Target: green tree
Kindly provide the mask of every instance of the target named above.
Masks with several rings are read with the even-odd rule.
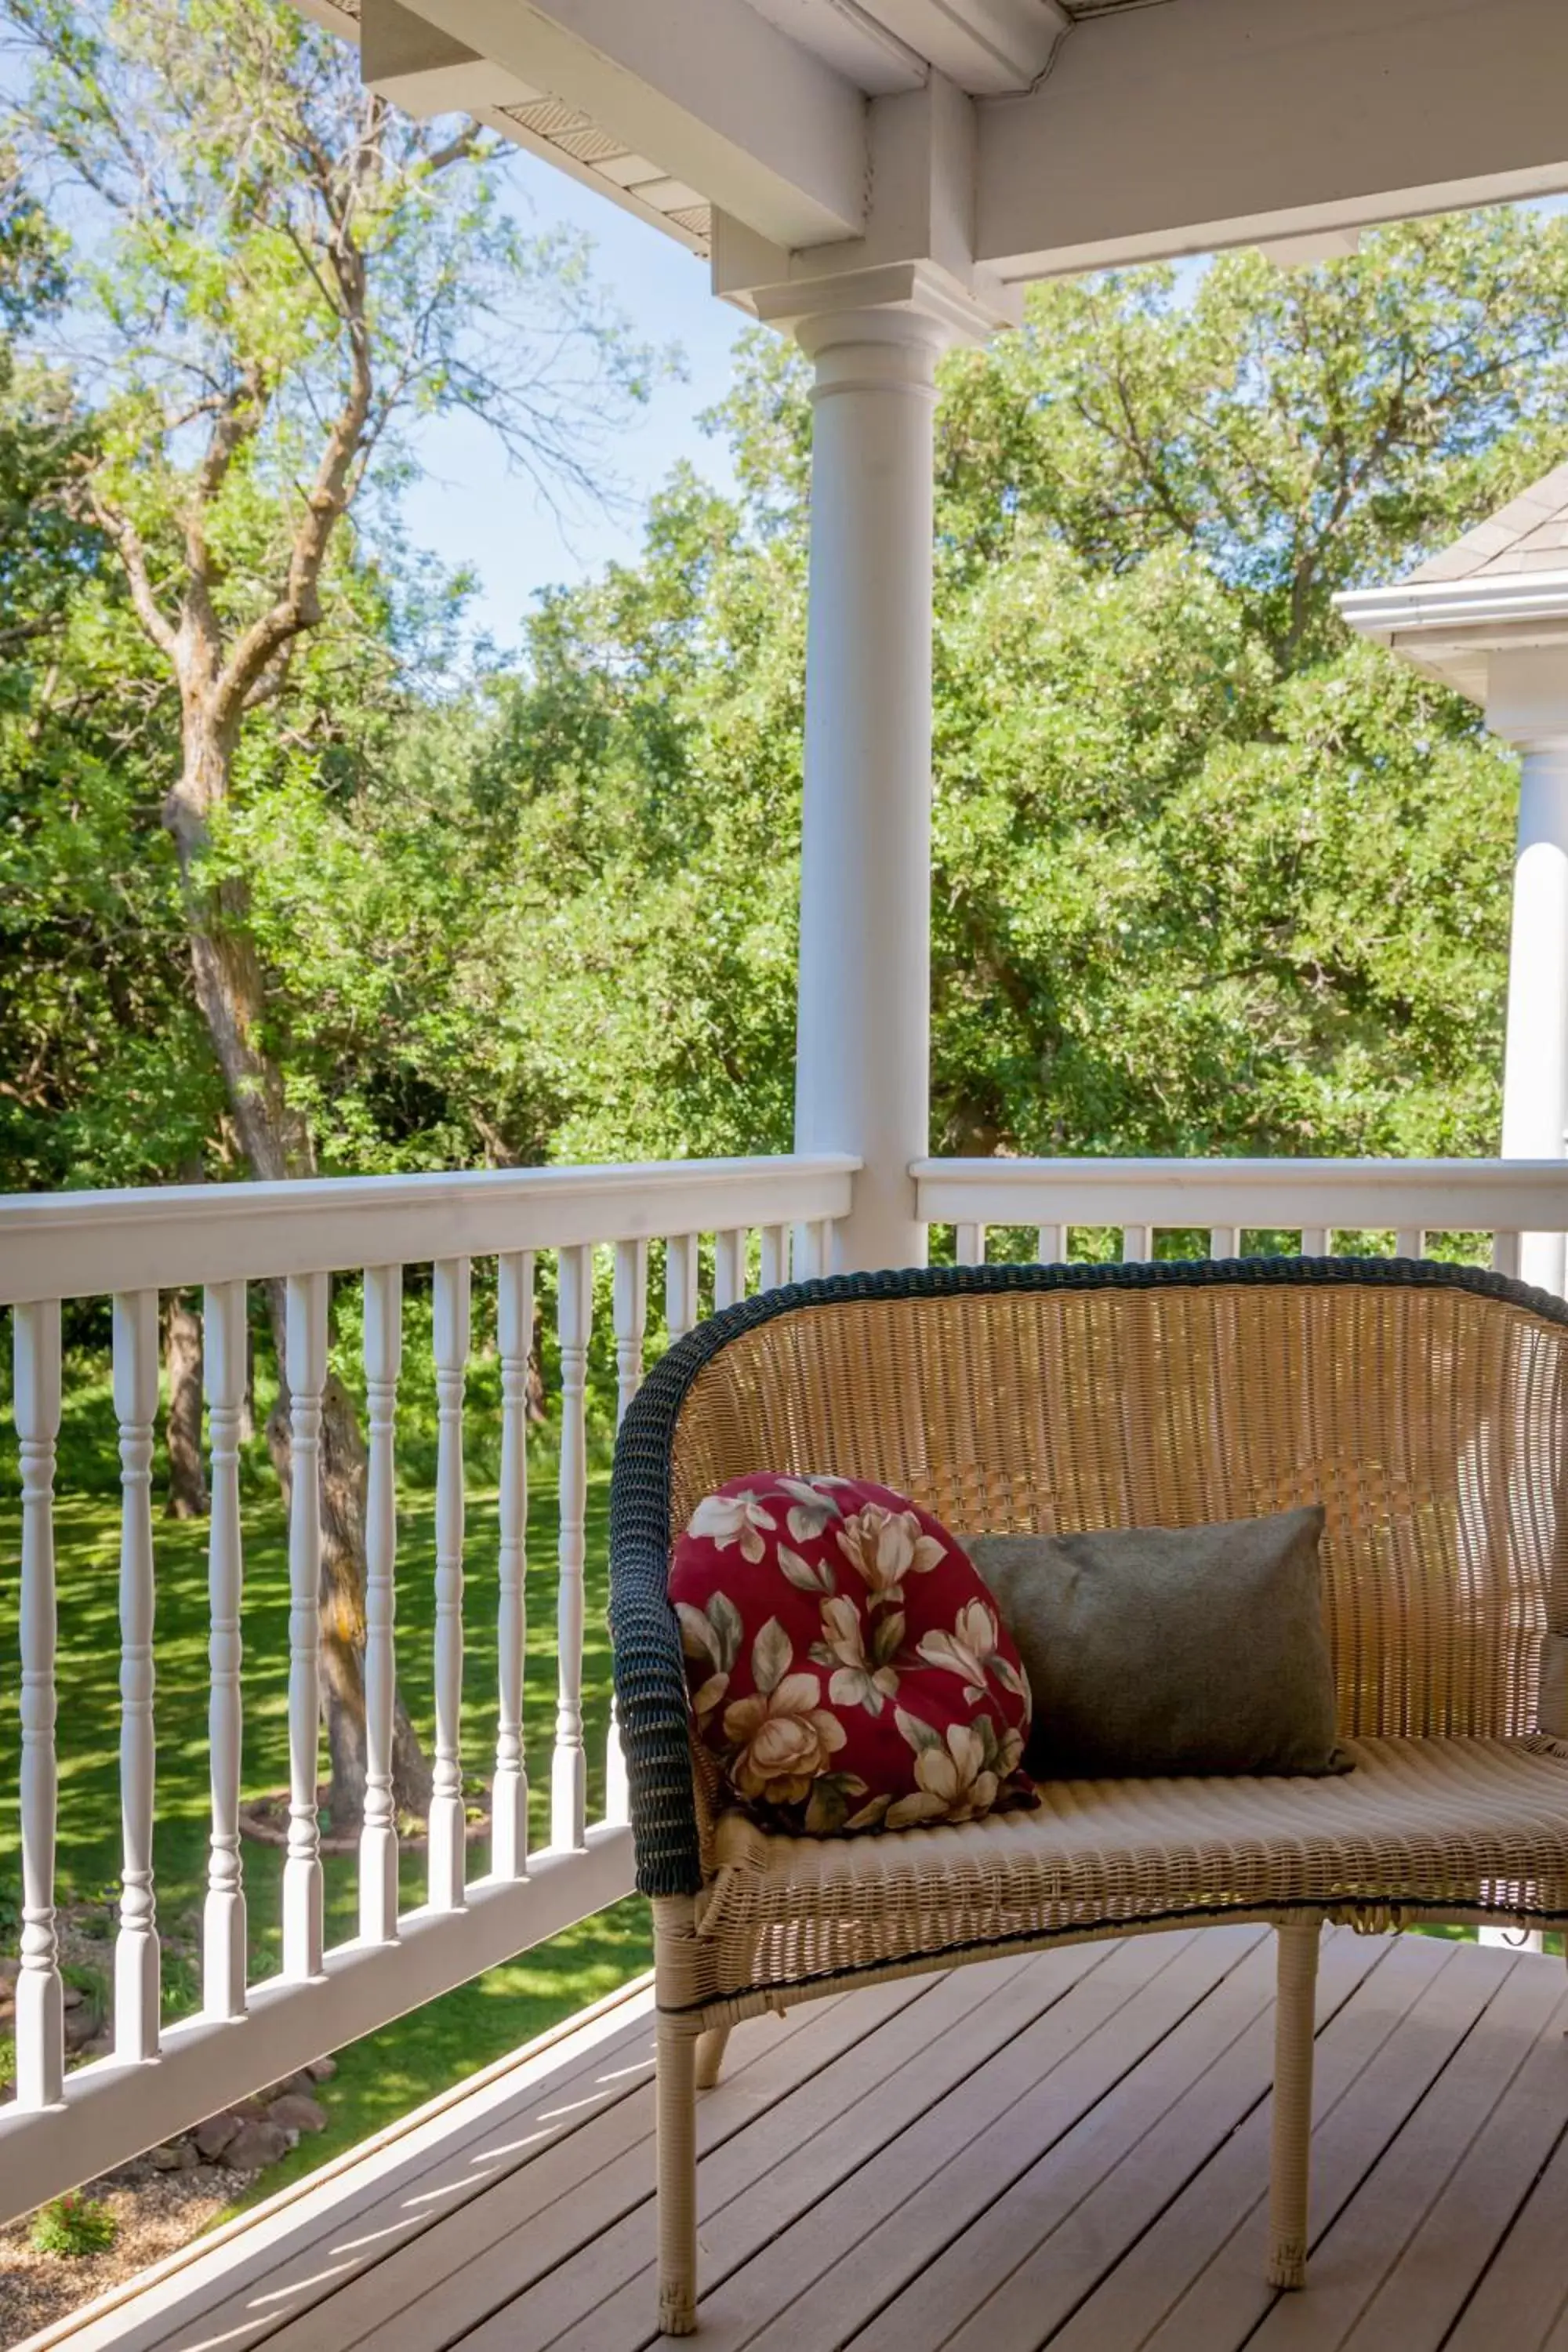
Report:
[[[174,859],[146,854],[170,746],[146,650],[123,627],[123,604],[100,535],[73,511],[75,474],[92,451],[91,429],[68,371],[38,355],[37,346],[57,320],[65,289],[64,254],[8,150],[0,153],[0,1157],[12,1187],[152,1181],[199,1149],[216,1110],[205,1053],[184,1008],[188,987],[179,958],[180,930],[166,892]]]
[[[502,205],[501,145],[469,123],[414,124],[361,89],[352,53],[279,0],[5,0],[33,70],[14,133],[38,189],[68,190],[88,224],[71,310],[92,433],[75,467],[76,514],[112,556],[155,668],[177,699],[176,755],[162,795],[161,824],[174,852],[192,992],[224,1086],[227,1115],[249,1173],[271,1181],[311,1173],[320,1160],[308,1114],[289,1083],[288,1003],[259,954],[244,863],[225,828],[269,775],[284,715],[321,699],[321,655],[385,624],[385,600],[344,525],[393,489],[408,459],[402,430],[418,415],[463,407],[485,417],[507,458],[547,489],[591,486],[606,430],[643,388],[647,367],[597,294],[579,244],[521,233]],[[348,1392],[333,1379],[324,1410],[322,1643],[335,1825],[359,1819],[364,1781],[363,1451]],[[394,1772],[402,1801],[422,1808],[426,1769],[400,1706]],[[284,1482],[289,1471],[286,1412],[269,1432]],[[284,1358],[281,1299],[271,1288],[274,1346]],[[316,648],[316,691],[295,679]]]
[[[1248,253],[1218,260],[1194,282],[1156,269],[1034,289],[1025,330],[945,362],[939,415],[934,850],[933,1148],[948,1151],[1416,1153],[1495,1150],[1514,767],[1470,708],[1347,635],[1330,602],[1339,586],[1394,576],[1557,458],[1568,413],[1568,223],[1501,211],[1382,230],[1352,259],[1287,274]],[[451,1038],[398,1031],[437,1091],[492,1021],[518,1087],[499,1094],[503,1144],[530,1155],[784,1148],[789,1141],[808,433],[805,368],[776,337],[756,335],[721,415],[740,487],[730,499],[682,477],[655,506],[642,561],[549,602],[531,630],[527,673],[434,747],[472,920],[450,950]],[[342,824],[382,840],[407,830],[374,795]]]
[[[1348,636],[1330,604],[1337,588],[1394,576],[1559,457],[1568,413],[1568,231],[1559,219],[1504,210],[1382,230],[1352,259],[1288,273],[1248,253],[1217,261],[1187,297],[1164,269],[1037,290],[1025,333],[950,364],[942,415],[937,854],[938,1135],[954,1150],[1425,1153],[1495,1150],[1514,769],[1469,708]]]

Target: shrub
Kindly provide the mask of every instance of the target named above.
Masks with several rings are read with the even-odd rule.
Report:
[[[39,2252],[77,2258],[106,2251],[115,2242],[119,2226],[116,2217],[102,2204],[75,2191],[51,2200],[38,2209],[30,2235],[31,2245]]]

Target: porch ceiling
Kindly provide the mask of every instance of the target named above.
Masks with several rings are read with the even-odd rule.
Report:
[[[1562,2351],[1565,2283],[1560,2251],[1568,2208],[1568,1995],[1560,1961],[1418,1937],[1328,1936],[1320,1982],[1311,2265],[1305,2292],[1282,2297],[1263,2284],[1274,1954],[1267,1930],[1229,1927],[1011,1957],[827,1999],[737,2028],[721,2084],[699,2103],[700,2210],[706,2287],[696,2343],[712,2352],[1318,2352]],[[503,2064],[166,2265],[149,2284],[49,2336],[61,2352],[641,2352],[655,2340],[651,1997],[636,1990],[539,2050]]]
[[[979,276],[998,285],[1113,262],[1343,231],[1379,219],[1568,189],[1568,123],[1558,97],[1568,75],[1568,14],[1556,0],[1489,0],[1483,27],[1472,0],[687,0],[650,9],[644,0],[300,0],[312,15],[363,44],[367,79],[415,111],[468,110],[700,253],[710,248],[719,217],[783,264],[808,255],[814,273],[930,257],[935,206],[911,205],[905,132],[941,85],[967,110],[924,135],[951,236]],[[733,270],[720,289],[746,299]]]

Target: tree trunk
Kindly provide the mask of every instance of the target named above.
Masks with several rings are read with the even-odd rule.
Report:
[[[283,1073],[267,1041],[265,979],[247,927],[244,882],[231,878],[213,887],[201,874],[211,811],[227,798],[239,719],[222,729],[213,722],[213,681],[181,674],[185,769],[165,803],[163,818],[176,845],[184,884],[195,992],[226,1082],[232,1114],[253,1175],[260,1181],[286,1181],[314,1173],[314,1152],[307,1124],[288,1097]],[[321,1441],[321,1656],[331,1775],[329,1802],[335,1834],[352,1833],[363,1822],[367,1759],[363,1659],[365,1638],[364,1449],[352,1398],[334,1374],[324,1391]],[[428,1809],[430,1771],[399,1694],[395,1702],[393,1787],[398,1806],[423,1819]],[[268,1448],[288,1503],[291,1485],[283,1284],[266,1284],[281,1393],[268,1425]]]
[[[208,1497],[202,1455],[202,1400],[203,1349],[201,1322],[182,1292],[170,1297],[166,1315],[164,1352],[168,1391],[166,1433],[168,1473],[165,1515],[173,1519],[186,1520],[207,1516]]]

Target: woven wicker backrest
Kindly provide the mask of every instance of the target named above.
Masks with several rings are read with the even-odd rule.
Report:
[[[915,1496],[956,1532],[1068,1531],[1141,1525],[1187,1526],[1321,1502],[1326,1511],[1326,1604],[1344,1730],[1352,1735],[1518,1735],[1531,1727],[1542,1633],[1568,1630],[1568,1496],[1563,1488],[1568,1327],[1516,1286],[1435,1266],[1273,1260],[1238,1268],[990,1269],[968,1276],[868,1277],[865,1295],[820,1296],[734,1331],[698,1370],[679,1406],[669,1467],[672,1532],[708,1490],[755,1468],[867,1475]]]

